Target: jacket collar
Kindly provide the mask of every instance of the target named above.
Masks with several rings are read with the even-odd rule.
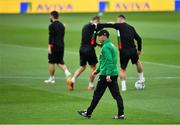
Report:
[[[104,45],[110,42],[110,40],[109,39],[105,39],[107,40],[103,41],[102,45]]]

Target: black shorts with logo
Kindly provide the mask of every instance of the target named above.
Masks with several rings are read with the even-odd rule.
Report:
[[[98,62],[97,57],[95,51],[96,50],[92,47],[86,46],[81,46],[79,51],[80,57],[80,66],[85,66],[87,63],[87,61],[89,65],[96,65]]]
[[[129,60],[131,60],[132,64],[136,64],[139,59],[139,57],[137,53],[137,50],[134,48],[130,49],[121,49],[120,52],[120,62],[121,68],[125,70],[128,64]]]
[[[64,64],[64,59],[63,61],[64,55],[64,48],[60,48],[62,49],[54,50],[52,48],[52,53],[50,54],[48,54],[48,60],[50,61],[47,61],[51,64]]]

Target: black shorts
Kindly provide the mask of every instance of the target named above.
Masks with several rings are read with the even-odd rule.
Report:
[[[95,51],[95,49],[90,47],[80,47],[79,53],[80,55],[80,66],[85,66],[87,63],[87,61],[89,65],[96,65],[98,62],[97,57]]]
[[[120,62],[121,68],[125,70],[128,64],[129,60],[131,60],[132,64],[136,64],[139,59],[139,57],[137,53],[137,50],[135,49],[126,49],[128,50],[124,49],[121,49],[120,52]]]
[[[50,61],[47,61],[51,64],[64,64],[64,59],[63,61],[64,55],[64,49],[62,49],[58,51],[53,51],[52,49],[52,54],[48,54],[48,60]]]

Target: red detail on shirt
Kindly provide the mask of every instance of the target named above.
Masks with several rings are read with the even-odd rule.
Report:
[[[121,49],[122,47],[122,45],[120,41],[118,44],[118,48]]]
[[[91,40],[91,45],[94,45],[95,41],[95,39],[93,37]]]

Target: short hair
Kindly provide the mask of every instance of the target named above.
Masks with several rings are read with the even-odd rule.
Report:
[[[94,16],[92,19],[93,22],[95,20],[100,21],[100,17],[98,16]]]
[[[108,38],[109,38],[109,34],[110,35],[108,31],[106,30],[100,30],[97,34],[98,36],[102,36],[102,35],[107,37]]]
[[[117,17],[125,19],[127,18],[123,15],[121,14]]]
[[[58,19],[59,15],[57,11],[53,11],[49,14],[52,16],[56,19]]]

